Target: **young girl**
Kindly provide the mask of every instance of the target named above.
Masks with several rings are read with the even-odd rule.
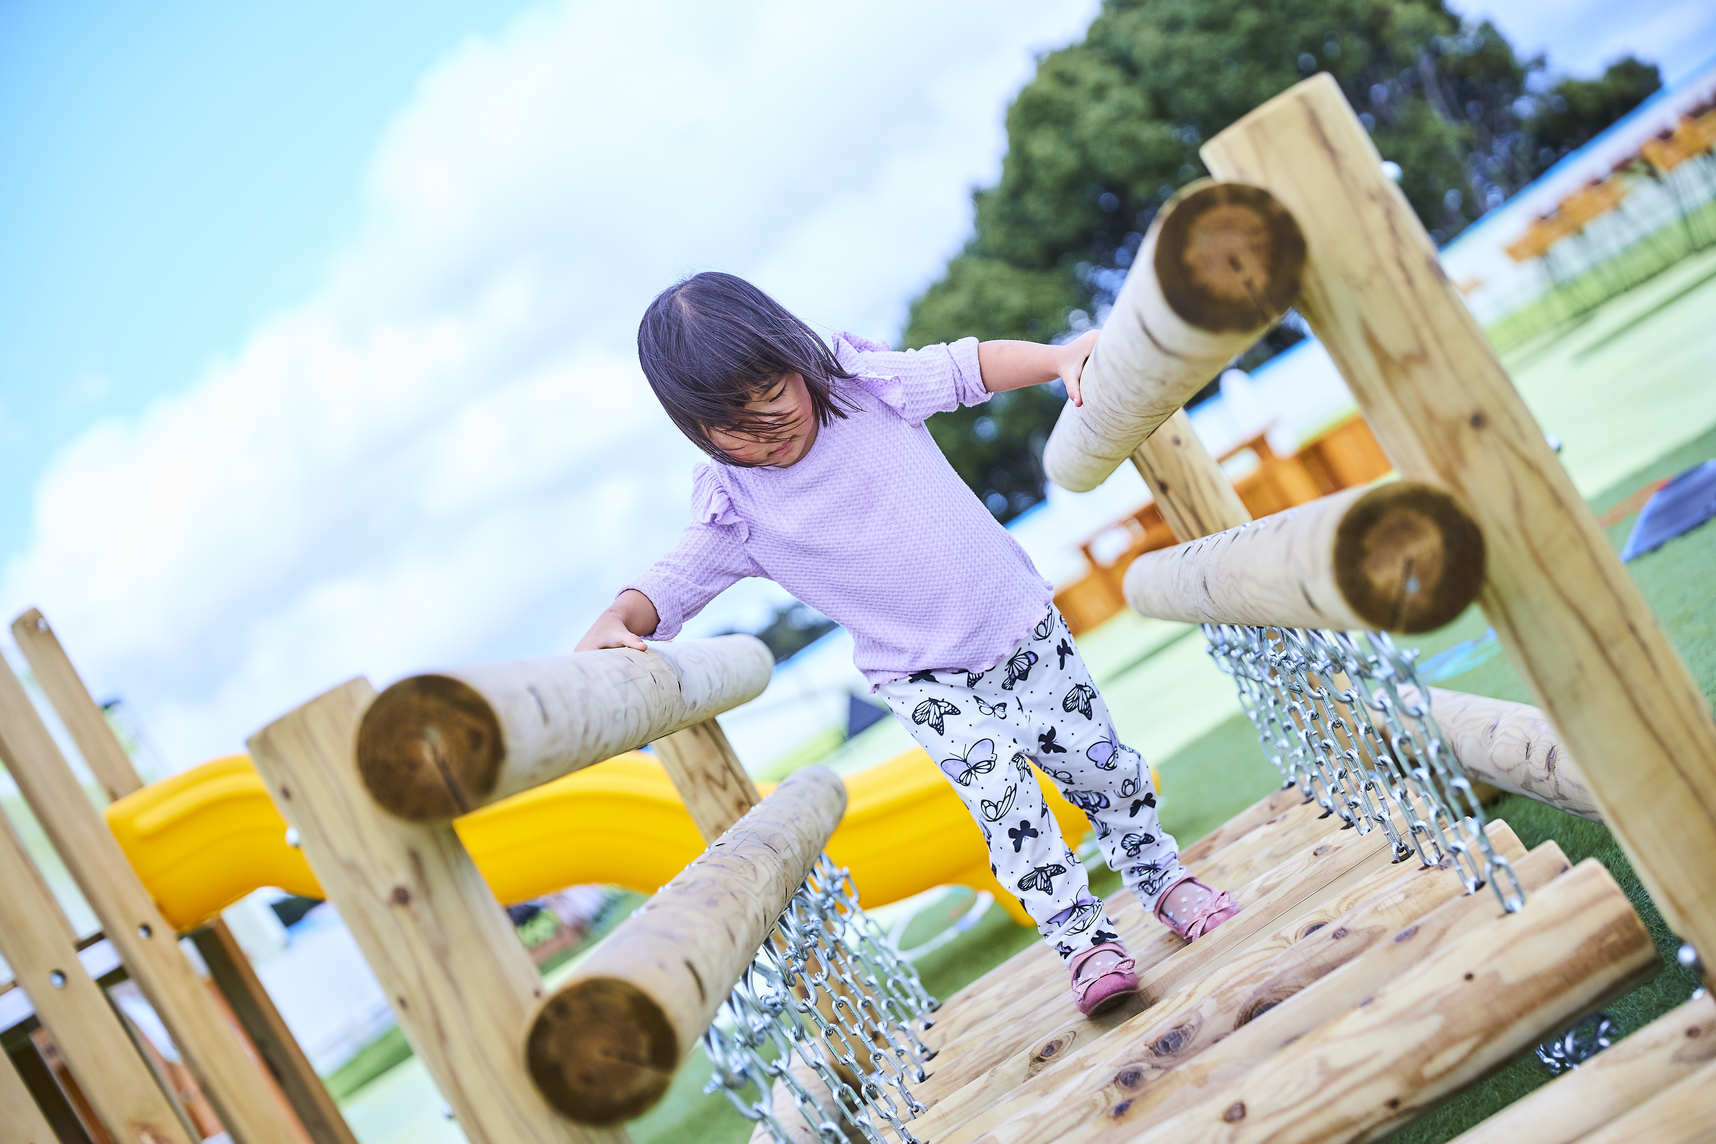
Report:
[[[714,460],[695,472],[692,519],[675,550],[624,589],[577,646],[645,648],[643,637],[668,640],[718,593],[745,577],[768,577],[851,632],[856,666],[934,760],[981,829],[996,877],[1017,895],[1049,945],[1069,967],[1077,1006],[1087,1014],[1137,989],[1133,961],[1077,859],[1060,836],[1030,768],[1041,767],[1091,820],[1107,862],[1157,919],[1189,941],[1236,913],[1230,896],[1202,884],[1182,868],[1175,840],[1160,827],[1150,773],[1139,754],[1121,742],[1046,583],[1018,544],[958,478],[923,424],[932,413],[985,402],[991,394],[1062,379],[1076,403],[1081,370],[1097,338],[1093,331],[1064,346],[972,339],[900,353],[842,333],[831,351],[809,328],[752,285],[731,275],[704,272],[663,292],[648,308],[637,335],[642,371],[675,425]]]

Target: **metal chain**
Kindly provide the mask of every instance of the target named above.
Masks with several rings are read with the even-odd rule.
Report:
[[[875,1144],[921,1144],[905,1123],[925,1110],[909,1086],[927,1078],[923,1067],[934,1055],[920,1037],[938,1003],[924,989],[915,971],[890,947],[874,922],[859,908],[848,870],[835,866],[824,853],[787,906],[744,979],[738,982],[703,1041],[714,1070],[705,1092],[721,1092],[745,1118],[764,1125],[777,1143],[794,1139],[772,1104],[777,1085],[820,1141],[845,1141],[849,1129]],[[821,1083],[816,1093],[793,1070],[794,1058]]]
[[[1413,653],[1399,649],[1384,632],[1359,633],[1206,623],[1208,649],[1218,668],[1234,680],[1241,705],[1256,728],[1264,751],[1290,785],[1360,834],[1379,829],[1399,862],[1415,854],[1424,865],[1450,864],[1470,892],[1488,884],[1510,913],[1523,906],[1524,891],[1509,863],[1494,849],[1484,830],[1486,818],[1471,784],[1430,712],[1428,689],[1417,679]]]
[[[1588,1015],[1573,1025],[1561,1037],[1542,1043],[1536,1050],[1536,1055],[1552,1077],[1577,1067],[1612,1044],[1616,1031],[1613,1021],[1606,1013],[1599,1012]]]

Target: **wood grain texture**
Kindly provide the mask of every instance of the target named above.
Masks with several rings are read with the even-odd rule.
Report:
[[[1670,926],[1702,952],[1707,975],[1716,973],[1716,722],[1705,699],[1604,536],[1436,258],[1435,249],[1400,192],[1380,171],[1380,158],[1333,79],[1324,74],[1298,84],[1210,140],[1200,151],[1213,173],[1267,187],[1293,212],[1311,247],[1299,309],[1343,372],[1369,425],[1403,476],[1441,485],[1455,493],[1478,522],[1487,543],[1486,583],[1480,601],[1514,663],[1584,769],[1596,803]]]
[[[1285,787],[1271,793],[1229,819],[1192,844],[1181,850],[1181,861],[1189,865],[1202,861],[1215,852],[1306,801],[1296,787]]]
[[[1509,792],[1523,794],[1589,820],[1601,821],[1600,813],[1581,768],[1563,744],[1553,724],[1541,710],[1530,705],[1430,687],[1430,710],[1468,776]],[[1402,698],[1412,699],[1406,688]]]
[[[582,1124],[611,1124],[643,1114],[665,1094],[675,1069],[705,1032],[735,983],[743,976],[794,893],[802,885],[845,809],[845,788],[837,776],[820,766],[794,773],[589,953],[573,976],[535,1009],[529,1024],[524,1053],[530,1075],[549,1103]]]
[[[100,986],[91,978],[76,954],[77,937],[8,821],[0,819],[0,951],[44,1027],[53,1038],[103,1124],[118,1141],[154,1140],[161,1144],[191,1144],[192,1138],[132,1043]],[[0,1072],[17,1079],[9,1063],[0,1060]],[[33,1112],[36,1107],[26,1091],[23,1095]],[[10,1129],[10,1116],[0,1120]],[[0,1108],[8,1103],[0,1092]],[[0,1075],[0,1090],[7,1076]]]
[[[1650,1098],[1645,1103],[1581,1138],[1584,1144],[1637,1144],[1646,1140],[1652,1144],[1708,1144],[1716,1135],[1716,1063],[1707,1063],[1700,1069]]]
[[[761,801],[761,796],[718,723],[712,718],[671,733],[653,743],[653,750],[706,842],[713,842]]]
[[[1658,965],[1650,937],[1612,876],[1590,859],[1534,893],[1520,911],[1466,931],[1438,956],[1371,994],[1355,997],[1355,1007],[1306,1033],[1288,1052],[1260,1062],[1241,1079],[1177,1115],[1153,1122],[1141,1136],[1134,1126],[1110,1126],[1090,1139],[1168,1141],[1270,1141],[1274,1144],[1318,1144],[1330,1140],[1369,1139],[1491,1069],[1568,1020],[1635,984]]]
[[[477,1144],[622,1142],[622,1132],[579,1127],[566,1122],[542,1100],[523,1069],[517,1046],[542,988],[536,969],[451,826],[410,824],[382,811],[363,791],[352,756],[359,720],[376,694],[367,679],[347,682],[294,710],[251,736],[247,743],[259,773],[284,817],[298,830],[302,851],[385,991],[401,1028],[458,1118],[460,1130]]]
[[[7,1144],[58,1144],[58,1138],[51,1128],[10,1059],[5,1053],[0,1053],[0,1124],[5,1126]],[[162,1141],[171,1141],[179,1138],[162,1136]]]
[[[1457,1138],[1454,1144],[1479,1144],[1498,1140],[1513,1144],[1569,1144],[1637,1109],[1665,1089],[1707,1070],[1716,1060],[1716,1001],[1709,993],[1686,1002],[1559,1077],[1518,1100]],[[1705,1079],[1704,1124],[1716,1127],[1716,1079]],[[1659,1137],[1652,1131],[1619,1139],[1656,1141]]]
[[[225,923],[218,919],[190,936],[210,974],[295,1113],[307,1137],[319,1144],[356,1144],[338,1108]],[[41,688],[110,802],[142,788],[142,779],[45,617],[32,607],[12,623],[12,632]]]
[[[175,942],[176,935],[143,888],[10,668],[0,663],[0,752],[28,805],[69,870],[121,960],[161,1018],[229,1133],[241,1144],[256,1144],[278,1138],[280,1108],[278,1096],[265,1070]]]
[[[1231,482],[1193,430],[1184,408],[1178,409],[1131,453],[1132,463],[1145,482],[1174,535],[1184,542],[1244,524],[1252,519]]]
[[[1436,629],[1456,617],[1475,599],[1483,575],[1483,541],[1474,523],[1449,494],[1417,482],[1396,482],[1367,489],[1349,489],[1226,531],[1139,556],[1128,569],[1123,590],[1130,605],[1145,616],[1191,623],[1221,623],[1347,630],[1370,629],[1413,633]]]
[[[1152,223],[1081,378],[1082,406],[1066,405],[1044,450],[1044,467],[1052,480],[1074,491],[1087,491],[1100,483],[1187,400],[1280,318],[1297,294],[1305,255],[1304,242],[1291,216],[1254,187],[1203,181],[1184,188],[1164,205]]]
[[[1165,993],[1147,1009],[1072,1053],[1053,1055],[1029,1079],[1006,1092],[978,1080],[957,1094],[971,1111],[948,1139],[969,1139],[997,1130],[983,1139],[1055,1141],[1081,1121],[1098,1119],[1136,1094],[1152,1090],[1170,1072],[1234,1031],[1284,1003],[1419,917],[1461,896],[1463,890],[1452,866],[1381,863],[1365,867],[1221,960],[1221,964]],[[1524,849],[1506,825],[1494,824],[1491,840],[1511,860],[1523,859]],[[955,1104],[949,1099],[930,1112],[932,1117],[949,1115]],[[987,1087],[987,1100],[975,1099]]]
[[[366,713],[358,733],[358,765],[364,783],[379,806],[412,821],[444,821],[696,724],[758,695],[768,683],[774,659],[762,642],[750,636],[654,644],[649,652],[612,649],[408,677],[388,687]]]

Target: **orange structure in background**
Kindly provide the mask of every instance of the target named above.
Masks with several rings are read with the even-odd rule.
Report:
[[[1392,468],[1362,417],[1355,412],[1287,457],[1277,455],[1267,441],[1267,430],[1239,443],[1217,459],[1225,464],[1251,455],[1256,465],[1234,480],[1234,489],[1254,519],[1387,475]],[[1057,590],[1055,601],[1075,635],[1091,630],[1126,609],[1122,584],[1128,566],[1141,554],[1178,543],[1154,500],[1104,526],[1079,545],[1089,567],[1085,576]],[[1110,560],[1100,557],[1097,550],[1104,540],[1118,532],[1126,533],[1125,547]]]

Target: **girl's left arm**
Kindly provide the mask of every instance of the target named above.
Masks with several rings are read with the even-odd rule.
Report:
[[[1096,343],[1099,331],[1092,329],[1070,342],[1060,345],[1045,345],[1033,342],[1002,340],[980,342],[976,350],[984,388],[992,394],[1050,382],[1058,378],[1065,383],[1069,397],[1075,405],[1082,405],[1080,379],[1084,365]]]

